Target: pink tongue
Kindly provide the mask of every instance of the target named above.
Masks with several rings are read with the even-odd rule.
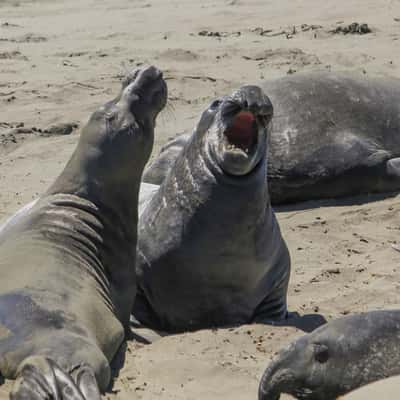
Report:
[[[250,148],[255,141],[256,140],[257,132],[254,115],[251,112],[243,111],[236,115],[230,127],[225,131],[225,135],[228,139],[229,143],[244,150]]]

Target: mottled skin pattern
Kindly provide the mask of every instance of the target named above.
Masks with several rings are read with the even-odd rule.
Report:
[[[272,81],[264,81],[261,86],[274,105],[275,114],[268,149],[268,180],[272,204],[292,203],[300,201],[325,198],[334,198],[365,193],[398,191],[400,186],[400,80],[353,75],[346,73],[313,72],[296,74]],[[144,172],[143,181],[160,185],[175,161],[177,156],[190,136],[186,134],[178,137],[166,145],[160,155]]]
[[[11,399],[100,399],[99,389],[104,392],[110,381],[110,362],[124,339],[124,329],[128,326],[130,313],[136,291],[134,243],[137,239],[137,216],[138,194],[142,171],[152,149],[155,118],[166,102],[166,86],[159,71],[153,67],[133,71],[125,80],[121,91],[116,99],[99,108],[92,116],[82,132],[77,148],[61,174],[47,192],[0,232],[0,373],[4,378],[16,379],[11,395]]]
[[[137,259],[138,293],[132,314],[142,323],[153,328],[174,332],[227,325],[284,319],[287,314],[286,296],[290,270],[290,258],[270,203],[266,175],[266,149],[268,129],[272,114],[272,104],[257,86],[245,86],[222,100],[215,102],[204,112],[189,141],[169,174],[140,216],[138,228],[138,254]],[[243,118],[255,119],[249,140],[248,131],[239,129],[234,133],[237,137],[230,137],[230,126]],[[241,140],[242,136],[254,143],[245,151],[234,145],[235,140]]]
[[[369,383],[388,377],[400,374],[400,310],[375,311],[341,318],[333,321],[317,329],[311,333],[299,339],[280,352],[267,368],[261,380],[259,391],[259,400],[278,400],[281,393],[288,393],[299,399],[320,400],[333,400],[342,395]]]

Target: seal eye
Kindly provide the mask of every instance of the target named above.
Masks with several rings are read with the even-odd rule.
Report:
[[[314,357],[316,361],[322,364],[323,363],[327,362],[329,358],[329,350],[327,346],[322,344],[314,344]]]

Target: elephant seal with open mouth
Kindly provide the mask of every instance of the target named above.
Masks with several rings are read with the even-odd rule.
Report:
[[[268,147],[268,181],[272,204],[280,204],[327,198],[335,198],[366,193],[392,192],[400,189],[400,80],[391,78],[374,78],[346,73],[310,72],[296,74],[279,79],[261,82],[261,87],[271,100],[274,106],[275,114]],[[184,134],[165,145],[160,154],[144,172],[143,181],[148,183],[159,184],[164,180],[190,135]]]
[[[212,103],[202,115],[189,141],[178,157],[173,167],[140,216],[138,228],[138,251],[137,260],[138,292],[132,314],[144,325],[157,329],[174,332],[209,327],[285,319],[287,312],[287,289],[290,272],[290,260],[288,251],[270,203],[266,173],[267,139],[273,108],[269,98],[257,86],[244,86],[231,95]]]
[[[152,149],[155,118],[166,103],[167,91],[161,72],[152,66],[132,72],[126,79],[120,94],[95,112],[83,130],[77,148],[63,171],[47,192],[4,227],[0,235],[0,373],[5,378],[16,379],[11,395],[11,399],[63,399],[67,400],[100,399],[99,390],[104,392],[110,381],[110,362],[123,341],[136,291],[135,268],[135,246],[137,239],[137,211],[139,186],[143,169]]]

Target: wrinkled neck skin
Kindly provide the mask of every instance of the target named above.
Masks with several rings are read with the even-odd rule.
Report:
[[[119,157],[113,152],[107,151],[102,148],[108,145],[107,142],[99,143],[94,142],[82,135],[78,146],[64,170],[45,195],[61,193],[75,195],[84,199],[90,199],[99,209],[101,213],[105,212],[113,215],[117,219],[113,222],[122,229],[127,237],[136,237],[138,195],[139,191],[139,185],[145,161],[133,159],[131,164],[113,171],[108,170],[108,157]],[[149,126],[145,126],[146,131],[154,130]],[[153,147],[151,142],[148,147]]]
[[[137,243],[138,197],[139,185],[144,165],[151,150],[153,129],[150,120],[148,126],[143,125],[142,129],[146,132],[147,138],[143,134],[144,146],[135,142],[139,150],[135,150],[125,135],[114,136],[109,132],[101,130],[103,126],[92,119],[81,134],[80,142],[65,169],[38,203],[38,208],[45,203],[45,209],[52,213],[59,213],[63,215],[63,225],[47,233],[47,224],[41,224],[39,230],[44,232],[53,242],[57,242],[61,247],[65,246],[67,251],[71,245],[70,240],[77,244],[75,250],[78,257],[89,260],[89,264],[97,267],[88,269],[88,274],[93,277],[99,284],[98,290],[122,323],[128,327],[130,312],[135,295],[135,277],[134,270],[136,241]],[[119,161],[114,159],[120,157]]]
[[[196,131],[192,136],[193,145],[188,145],[184,154],[187,174],[184,173],[181,179],[187,179],[187,184],[196,195],[204,201],[214,200],[219,216],[224,216],[240,232],[243,228],[243,234],[248,236],[250,228],[256,229],[258,224],[262,224],[270,208],[270,202],[267,181],[266,147],[265,132],[259,136],[259,144],[254,156],[249,162],[249,172],[242,175],[232,175],[223,168],[225,164],[229,171],[232,167],[229,159],[227,160],[221,145],[222,127],[215,128],[211,127],[210,131],[198,136]],[[194,184],[204,179],[204,175],[208,184],[199,186]],[[198,154],[191,153],[189,149],[200,149]],[[206,216],[212,214],[207,211]]]
[[[195,132],[179,156],[175,165],[141,217],[140,227],[146,230],[146,224],[156,226],[158,216],[186,229],[175,228],[170,237],[172,247],[175,242],[174,235],[180,235],[183,240],[186,234],[196,238],[197,243],[191,243],[198,249],[207,246],[209,252],[218,251],[222,248],[234,249],[236,240],[244,251],[254,247],[254,235],[259,227],[264,225],[266,218],[272,218],[272,212],[269,200],[268,187],[266,183],[266,161],[264,156],[253,170],[245,176],[235,176],[225,173],[218,164],[218,160],[214,157],[205,135],[199,135]],[[218,249],[211,249],[209,245],[210,240],[218,244]],[[206,204],[205,208],[201,207]]]

